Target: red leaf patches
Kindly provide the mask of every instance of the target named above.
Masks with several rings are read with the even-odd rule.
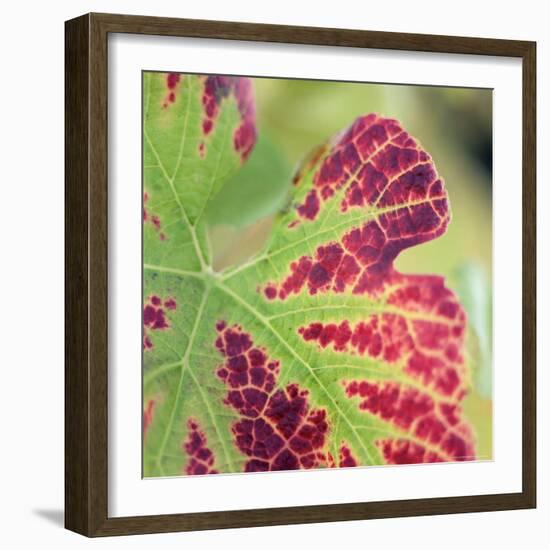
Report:
[[[445,396],[461,398],[464,394],[466,385],[464,363],[462,352],[466,320],[464,312],[454,294],[444,286],[442,278],[434,276],[407,276],[395,274],[391,281],[391,291],[387,299],[388,309],[394,309],[396,313],[373,314],[352,325],[346,320],[336,323],[315,322],[297,329],[305,341],[315,342],[322,348],[331,347],[338,352],[369,356],[391,364],[396,363],[402,364],[403,372]]]
[[[149,223],[153,226],[155,230],[158,234],[161,241],[166,240],[166,234],[162,230],[161,225],[161,221],[158,215],[154,214],[151,214],[145,206],[149,199],[148,193],[144,193],[143,210],[143,224]]]
[[[448,220],[446,200],[442,199],[440,206],[441,215],[429,204],[416,206],[382,214],[378,218],[346,233],[340,242],[332,242],[318,247],[314,256],[303,256],[291,263],[289,275],[280,283],[270,282],[264,286],[264,293],[268,299],[278,298],[283,300],[293,294],[298,294],[306,287],[311,295],[329,291],[339,293],[350,290],[355,294],[375,294],[383,288],[385,280],[393,276],[393,261],[402,250],[420,243],[431,240],[444,233]]]
[[[438,178],[430,157],[400,125],[396,120],[384,118],[371,114],[359,118],[339,137],[313,177],[313,186],[303,203],[297,207],[298,216],[311,221],[317,217],[321,203],[331,199],[342,188],[342,194],[340,206],[342,213],[353,207],[373,206],[380,208],[437,197],[442,194],[442,183]]]
[[[475,460],[473,435],[469,426],[461,418],[461,410],[458,403],[436,402],[432,396],[417,389],[393,382],[374,382],[366,380],[356,381],[344,382],[346,394],[349,398],[359,397],[359,409],[375,416],[392,425],[404,434],[404,438],[399,436],[378,440],[377,444],[381,449],[387,463],[403,463]]]
[[[219,334],[215,345],[224,358],[224,363],[217,371],[219,377],[229,387],[225,402],[242,416],[232,427],[235,443],[241,452],[249,457],[245,465],[245,471],[289,470],[314,468],[328,462],[324,450],[328,428],[325,409],[311,409],[308,402],[308,392],[295,384],[289,384],[284,389],[275,387],[279,369],[279,362],[268,358],[265,350],[254,346],[251,337],[238,326],[229,327],[223,322],[218,322],[217,327]]]
[[[216,121],[220,110],[220,105],[223,100],[231,96],[235,98],[241,118],[240,122],[233,134],[233,142],[235,150],[239,153],[243,161],[247,159],[256,141],[255,110],[255,104],[252,83],[249,78],[214,75],[205,78],[202,100],[204,116],[202,122],[203,135],[207,136],[214,130]],[[199,146],[200,154],[204,157],[204,141]]]
[[[166,82],[167,92],[164,100],[162,106],[164,109],[168,108],[171,104],[175,103],[182,75],[175,73],[167,73],[166,78]]]
[[[166,314],[166,310],[175,310],[177,306],[174,298],[170,297],[163,301],[159,296],[153,295],[148,297],[148,299],[144,306],[143,315],[144,336],[143,345],[144,350],[149,350],[153,348],[153,344],[150,337],[150,331],[164,330],[170,327]]]
[[[189,458],[185,471],[188,475],[194,475],[215,474],[220,473],[214,467],[214,455],[207,445],[207,439],[204,433],[202,432],[198,423],[195,419],[189,419],[187,424],[188,432],[188,436],[186,441],[183,446],[184,449]]]

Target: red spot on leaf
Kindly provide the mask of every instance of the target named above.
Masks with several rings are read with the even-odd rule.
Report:
[[[173,298],[169,298],[164,302],[164,306],[168,309],[171,310],[175,310],[177,306],[175,301]]]
[[[149,195],[145,191],[144,195],[143,208],[143,223],[146,224],[150,223],[155,230],[158,234],[161,241],[165,241],[166,237],[165,233],[161,230],[162,226],[159,216],[155,214],[151,214],[145,206],[149,199]]]
[[[168,73],[166,76],[167,93],[164,100],[162,105],[164,109],[165,109],[176,101],[177,89],[178,91],[182,75],[175,73]]]
[[[213,124],[212,120],[208,119],[207,119],[203,121],[203,132],[206,136],[207,135],[212,131],[213,125]]]
[[[379,440],[378,445],[387,464],[406,464],[433,463],[446,461],[440,455],[433,451],[428,450],[423,446],[409,440],[395,439]]]
[[[183,446],[184,449],[189,458],[185,471],[189,475],[194,475],[215,474],[220,473],[214,467],[215,458],[212,452],[207,445],[207,439],[196,420],[190,419],[187,424],[188,432],[188,436],[186,441]]]
[[[164,301],[164,306],[162,300],[159,296],[153,295],[148,297],[148,299],[144,306],[143,313],[143,319],[144,333],[143,346],[144,350],[149,350],[153,348],[153,344],[150,337],[150,331],[163,330],[167,329],[170,326],[167,319],[165,309],[172,310],[176,310],[176,301],[171,296]]]
[[[311,409],[308,400],[308,392],[295,384],[289,384],[283,389],[276,386],[280,363],[270,359],[265,350],[254,346],[251,336],[236,326],[229,327],[223,322],[218,322],[217,327],[219,334],[215,345],[224,358],[224,363],[216,372],[229,389],[224,402],[234,409],[242,418],[231,426],[236,445],[248,458],[244,471],[286,470],[314,468],[328,463],[327,456],[324,450],[328,428],[325,409]]]
[[[338,455],[338,460],[335,460],[334,456],[329,452],[327,455],[327,466],[331,468],[344,467],[344,468],[351,467],[355,467],[359,464],[348,445],[342,442]]]
[[[250,78],[215,75],[206,77],[202,99],[204,117],[202,123],[203,133],[207,136],[213,131],[222,101],[229,97],[233,97],[236,101],[240,116],[240,121],[233,134],[233,142],[235,150],[239,153],[243,161],[248,157],[256,141],[255,106],[252,84]]]
[[[148,429],[152,423],[154,410],[156,403],[155,399],[150,399],[147,404],[147,406],[143,413],[143,436],[145,439]]]
[[[353,455],[350,449],[346,445],[342,445],[340,449],[339,458],[339,467],[354,467],[358,465],[356,458]]]
[[[319,210],[319,199],[315,190],[311,190],[308,194],[304,203],[297,208],[299,215],[304,218],[311,220],[315,219]]]
[[[235,88],[235,94],[241,118],[241,123],[234,132],[234,148],[240,153],[243,160],[247,159],[255,143],[256,139],[255,112],[255,103],[251,79],[241,77],[236,79]]]
[[[265,287],[264,292],[265,296],[270,300],[271,300],[275,299],[277,295],[277,291],[275,287],[269,285]]]
[[[178,83],[180,82],[181,76],[179,73],[168,73],[167,76],[167,86],[169,90],[175,90]]]

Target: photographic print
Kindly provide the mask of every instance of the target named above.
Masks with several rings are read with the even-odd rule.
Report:
[[[492,89],[483,89],[154,72],[142,72],[143,309],[143,478],[155,477],[492,460]]]

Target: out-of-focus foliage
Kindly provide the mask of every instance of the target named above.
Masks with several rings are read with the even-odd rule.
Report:
[[[220,191],[210,202],[207,209],[207,220],[215,225],[228,224],[237,227],[245,227],[265,217],[275,213],[282,208],[286,197],[291,176],[291,167],[279,147],[275,146],[267,137],[260,135],[256,144],[248,160],[241,169],[225,183]]]
[[[480,395],[487,398],[491,398],[492,392],[492,370],[491,366],[492,344],[492,306],[490,282],[481,268],[475,264],[467,263],[460,267],[457,271],[454,285],[463,305],[469,313],[469,323],[470,329],[473,334],[470,352],[474,357],[475,370],[473,381]]]

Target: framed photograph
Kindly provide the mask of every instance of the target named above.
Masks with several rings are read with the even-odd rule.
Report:
[[[536,296],[535,273],[535,42],[100,14],[87,14],[66,23],[66,528],[88,536],[99,536],[531,508],[536,506],[535,351]]]

